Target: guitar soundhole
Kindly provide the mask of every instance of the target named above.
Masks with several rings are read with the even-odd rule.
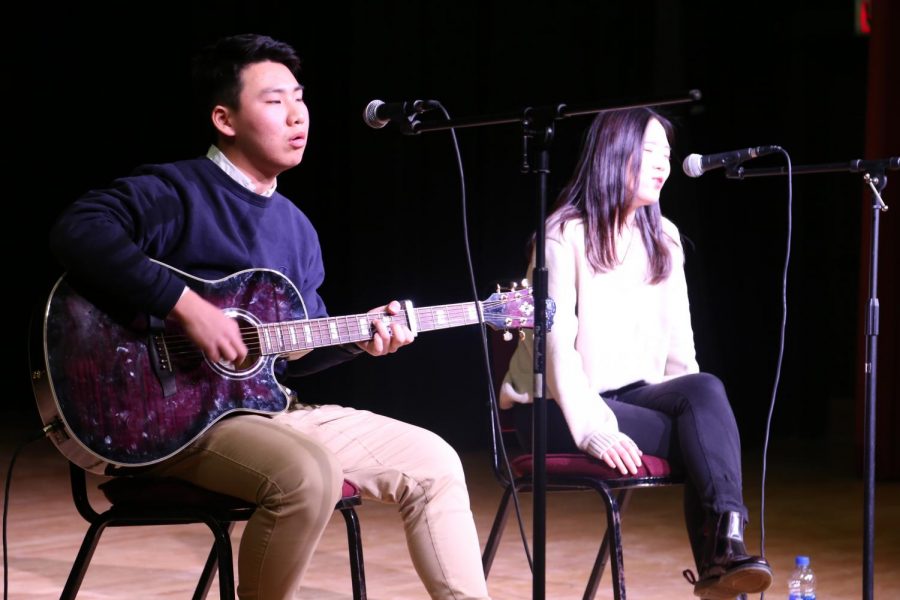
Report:
[[[254,375],[263,364],[261,350],[261,345],[258,333],[257,323],[250,314],[238,309],[228,309],[224,313],[237,321],[242,333],[243,340],[248,350],[246,357],[238,363],[231,362],[223,359],[215,363],[209,361],[210,365],[217,371],[228,377],[244,378]]]
[[[236,371],[244,371],[250,369],[256,362],[260,356],[258,352],[250,352],[244,359],[244,360],[234,366]]]
[[[217,364],[221,368],[231,373],[240,374],[253,368],[253,367],[260,356],[258,352],[254,352],[250,351],[244,359],[238,363],[231,362],[224,359],[220,359]]]

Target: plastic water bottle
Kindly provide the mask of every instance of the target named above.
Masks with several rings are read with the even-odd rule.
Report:
[[[795,562],[795,569],[792,573],[788,582],[789,600],[816,600],[816,580],[815,575],[810,565],[810,560],[808,556],[797,556]]]

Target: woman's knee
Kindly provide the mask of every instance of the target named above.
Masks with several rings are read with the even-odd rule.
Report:
[[[687,376],[691,378],[691,385],[698,391],[698,395],[713,398],[727,398],[725,387],[721,380],[716,376],[709,373],[702,372]]]
[[[698,373],[687,376],[686,387],[684,394],[694,410],[726,411],[730,413],[731,409],[724,385],[717,376],[707,373]]]

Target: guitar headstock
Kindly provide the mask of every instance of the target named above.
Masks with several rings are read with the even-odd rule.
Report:
[[[496,330],[529,329],[534,327],[535,303],[532,286],[517,287],[514,283],[510,289],[498,290],[482,303],[484,319],[486,324]],[[549,297],[546,301],[546,320],[548,331],[552,326],[553,318],[555,314],[555,303]]]

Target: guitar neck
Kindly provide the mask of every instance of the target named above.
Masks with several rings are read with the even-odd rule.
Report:
[[[412,309],[411,305],[394,315],[382,312],[264,324],[257,326],[262,354],[273,355],[371,340],[374,334],[374,323],[379,320],[386,325],[399,322],[418,332],[445,329],[479,323],[480,303],[465,302]]]

